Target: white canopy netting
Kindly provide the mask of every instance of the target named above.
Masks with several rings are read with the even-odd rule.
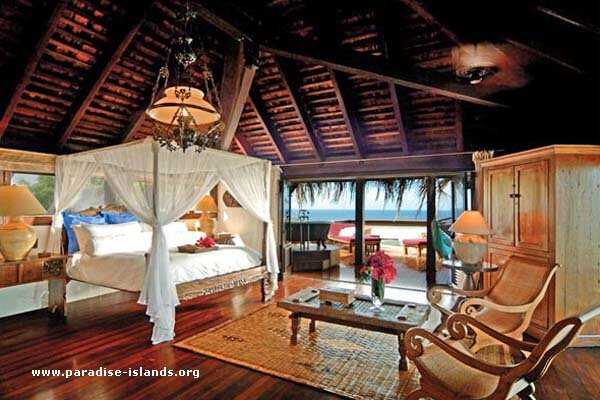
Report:
[[[176,288],[172,280],[167,242],[163,228],[188,211],[221,180],[227,185],[231,193],[241,205],[258,219],[267,224],[265,258],[264,262],[271,275],[272,289],[277,290],[278,261],[275,236],[270,213],[271,162],[208,148],[199,154],[194,151],[170,151],[160,147],[152,138],[77,154],[58,157],[56,162],[55,211],[48,247],[49,251],[60,252],[61,231],[63,222],[61,213],[73,205],[88,179],[94,175],[102,174],[107,182],[128,209],[142,221],[152,226],[153,230],[152,246],[148,257],[145,280],[138,302],[147,305],[147,313],[153,323],[152,344],[174,339],[175,308],[179,303]]]

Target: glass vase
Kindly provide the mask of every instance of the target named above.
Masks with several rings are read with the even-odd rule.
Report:
[[[371,279],[371,299],[373,306],[369,309],[374,312],[380,312],[384,310],[383,305],[384,301],[385,287],[385,281],[382,279]]]

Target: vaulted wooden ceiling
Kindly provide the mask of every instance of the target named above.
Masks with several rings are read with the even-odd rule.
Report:
[[[490,11],[503,18],[511,14],[513,23],[492,26],[474,18],[482,4],[470,1],[442,5],[435,1],[389,0],[376,2],[304,0],[226,1],[195,1],[201,13],[197,23],[207,50],[216,81],[220,83],[225,120],[229,123],[225,136],[226,149],[239,153],[265,158],[279,164],[391,158],[401,156],[459,152],[472,147],[463,137],[463,106],[480,109],[508,106],[501,95],[532,66],[549,65],[567,74],[595,73],[594,57],[582,55],[582,48],[598,46],[598,21],[583,8],[572,4],[567,12],[552,2],[509,2]],[[144,113],[159,69],[176,26],[176,12],[181,2],[162,0],[143,0],[132,2],[109,0],[4,0],[0,5],[0,146],[60,153],[87,150],[151,135],[151,125]],[[506,61],[497,75],[475,86],[455,80],[453,48],[472,42],[491,42]],[[543,32],[552,32],[556,27],[579,45],[560,43],[552,34],[545,43]],[[203,74],[195,66],[192,83],[202,86]]]

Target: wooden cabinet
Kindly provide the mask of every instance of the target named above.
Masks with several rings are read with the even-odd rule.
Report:
[[[551,265],[557,263],[561,266],[544,299],[535,312],[528,333],[539,338],[553,323],[570,315],[582,312],[588,308],[600,303],[600,223],[596,222],[600,219],[600,146],[580,146],[558,145],[495,158],[482,162],[483,189],[483,212],[493,232],[489,239],[488,261],[501,265],[511,254],[544,261]],[[589,345],[600,345],[600,321],[592,321],[582,331],[577,343]],[[490,274],[485,281],[485,285],[491,285],[501,271]]]
[[[48,309],[52,315],[62,318],[66,318],[66,263],[69,256],[59,255],[55,255],[45,258],[31,257],[27,259],[19,261],[4,261],[0,259],[0,288],[36,282],[47,281],[49,294],[48,301]]]

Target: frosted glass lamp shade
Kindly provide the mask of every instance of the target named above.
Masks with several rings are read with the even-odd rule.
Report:
[[[46,214],[46,210],[44,208],[31,192],[27,186],[0,186],[0,216],[16,217],[38,215]]]
[[[201,211],[205,213],[211,212],[213,213],[218,212],[217,204],[216,203],[213,197],[209,195],[205,195],[199,202],[196,206],[195,209],[197,211]]]
[[[221,116],[211,104],[204,99],[204,94],[200,89],[183,86],[173,86],[165,89],[165,96],[154,102],[147,111],[147,115],[152,119],[160,123],[169,125],[177,122],[174,116],[193,117],[195,125],[205,125],[214,123],[220,120]]]
[[[492,232],[485,220],[482,214],[478,211],[464,211],[460,216],[449,229],[451,231],[456,233],[478,235],[490,235]]]

